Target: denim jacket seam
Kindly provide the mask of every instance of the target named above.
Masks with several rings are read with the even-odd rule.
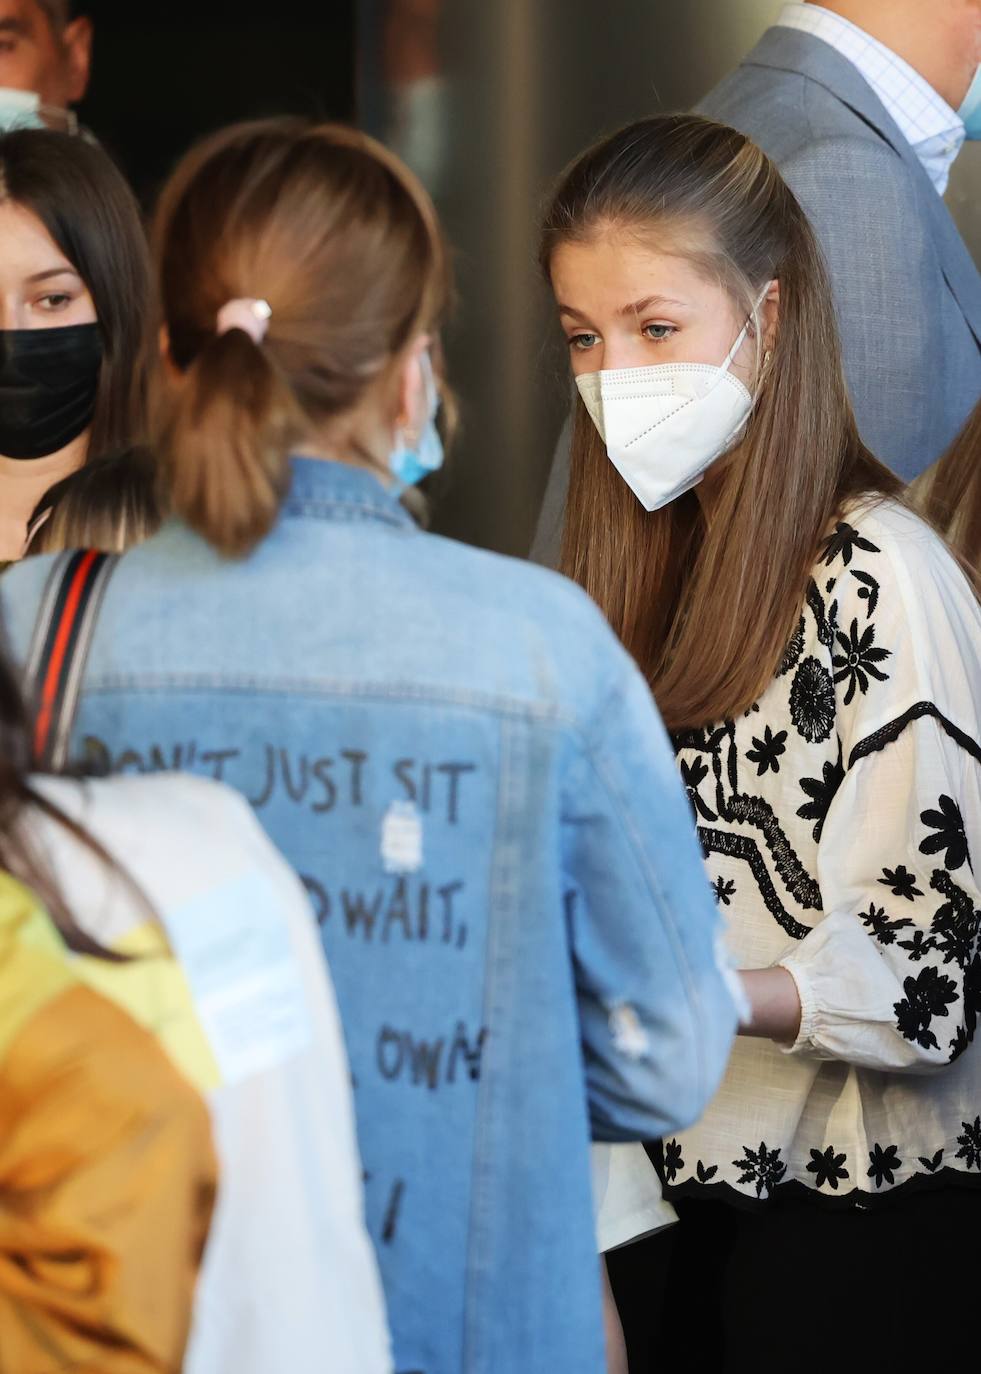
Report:
[[[682,942],[678,939],[676,923],[670,905],[645,854],[644,846],[634,824],[629,806],[624,804],[619,788],[615,786],[603,762],[603,752],[582,731],[581,738],[584,755],[607,797],[629,841],[638,865],[669,934],[677,968],[687,992],[686,1009],[694,1032],[703,1020],[700,996]],[[700,1037],[695,1033],[693,1037],[698,1068],[698,1096],[703,1099],[707,1076]],[[608,695],[608,701],[622,696],[621,688],[615,687]]]
[[[218,694],[246,695],[250,693],[342,700],[398,700],[483,710],[520,719],[533,719],[541,724],[567,730],[585,739],[582,723],[576,715],[558,703],[528,700],[515,696],[464,688],[447,688],[409,683],[367,683],[356,680],[342,681],[260,677],[248,674],[238,676],[210,673],[195,674],[181,673],[96,673],[89,676],[84,689],[86,695],[107,695],[122,691],[150,694],[181,690]]]
[[[280,513],[285,518],[309,517],[326,520],[373,520],[410,533],[419,533],[418,529],[408,512],[400,512],[378,502],[289,495],[283,502]]]

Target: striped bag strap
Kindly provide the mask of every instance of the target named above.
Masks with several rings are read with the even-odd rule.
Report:
[[[25,672],[25,692],[34,709],[32,747],[34,769],[50,773],[64,769],[79,701],[85,666],[101,602],[118,556],[89,550],[59,554],[49,575],[33,635]]]

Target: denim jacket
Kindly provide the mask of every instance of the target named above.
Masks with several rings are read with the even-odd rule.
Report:
[[[366,472],[318,460],[294,459],[291,488],[274,531],[246,560],[228,562],[178,522],[120,560],[101,608],[75,729],[74,752],[112,771],[188,770],[221,779],[240,790],[308,886],[333,974],[353,1071],[369,1230],[378,1251],[399,1374],[600,1374],[605,1367],[587,1143],[661,1137],[697,1119],[720,1080],[735,1027],[735,1010],[717,954],[718,922],[674,758],[644,682],[589,598],[557,575],[420,532],[392,493]],[[36,558],[11,569],[0,584],[5,621],[23,658],[50,563]]]

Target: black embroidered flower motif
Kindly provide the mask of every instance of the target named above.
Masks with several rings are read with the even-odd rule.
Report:
[[[912,926],[913,922],[907,918],[902,918],[894,920],[889,918],[884,909],[875,907],[872,902],[868,912],[860,914],[863,923],[872,933],[880,944],[887,945],[894,943],[896,939],[896,933],[901,929]]]
[[[964,1134],[957,1137],[958,1143],[961,1147],[956,1153],[956,1158],[964,1158],[967,1169],[975,1168],[981,1170],[981,1117],[976,1117],[974,1123],[962,1122]]]
[[[823,779],[804,778],[800,780],[801,790],[812,799],[799,808],[796,814],[803,819],[816,821],[812,831],[815,842],[820,841],[825,821],[832,802],[845,776],[840,748],[837,763],[826,761],[823,765]]]
[[[692,807],[696,815],[709,822],[717,821],[717,816],[700,795],[698,790],[701,784],[709,775],[709,768],[701,757],[696,757],[691,764],[681,760],[680,769],[683,783],[686,789]]]
[[[809,656],[800,665],[795,674],[790,693],[789,704],[792,721],[801,737],[811,743],[819,743],[829,738],[834,727],[836,706],[834,687],[830,673],[815,657]]]
[[[852,576],[861,584],[857,594],[859,598],[867,602],[867,619],[871,619],[878,605],[880,589],[880,584],[871,574],[852,568]]]
[[[684,1163],[681,1144],[674,1138],[666,1144],[664,1152],[664,1167],[665,1177],[668,1183],[673,1183],[679,1171],[684,1168]]]
[[[976,909],[968,893],[961,888],[946,869],[936,869],[931,878],[930,887],[946,899],[936,911],[931,924],[931,935],[938,950],[942,951],[944,964],[955,962],[963,969],[967,969],[975,955],[981,924],[981,912]]]
[[[956,802],[948,796],[941,795],[938,802],[939,810],[926,810],[920,815],[921,822],[936,832],[922,841],[918,849],[925,854],[935,854],[945,850],[944,864],[949,871],[954,872],[970,859],[969,851],[962,814]]]
[[[905,999],[894,1004],[898,1029],[905,1038],[926,1048],[938,1048],[938,1042],[930,1026],[934,1016],[947,1016],[947,1007],[957,999],[957,988],[953,980],[939,972],[934,966],[926,966],[915,978],[909,977],[904,980]]]
[[[883,1181],[893,1184],[895,1180],[894,1175],[902,1166],[903,1161],[898,1155],[898,1148],[894,1145],[890,1145],[884,1150],[877,1142],[869,1153],[870,1165],[868,1176],[874,1179],[876,1188],[880,1188]]]
[[[736,886],[734,882],[730,880],[724,880],[720,875],[711,886],[714,893],[717,903],[729,907],[731,899],[736,893]]]
[[[746,758],[758,766],[758,776],[763,776],[770,768],[775,774],[780,771],[779,758],[786,751],[787,730],[774,734],[769,725],[765,726],[763,739],[753,736],[754,749],[746,751]]]
[[[805,640],[805,619],[801,616],[797,627],[788,644],[776,676],[784,676],[796,666],[803,651]]]
[[[891,656],[891,651],[875,646],[875,625],[869,624],[859,636],[857,619],[853,619],[848,636],[838,630],[836,637],[838,644],[843,652],[833,657],[833,666],[835,670],[834,683],[849,682],[843,705],[848,706],[855,696],[856,688],[864,695],[868,690],[870,677],[880,681],[887,681],[889,675],[880,671],[876,666]]]
[[[769,1151],[762,1141],[757,1152],[746,1146],[743,1147],[745,1159],[732,1160],[733,1166],[743,1171],[738,1180],[740,1184],[755,1183],[757,1198],[761,1197],[765,1190],[769,1195],[775,1185],[779,1183],[786,1172],[786,1164],[780,1161],[781,1147]]]
[[[922,891],[915,886],[915,875],[909,872],[904,865],[900,864],[894,871],[883,867],[883,877],[878,880],[879,883],[890,888],[893,896],[902,897],[912,902],[916,897],[924,895]]]
[[[718,1166],[714,1165],[707,1167],[698,1159],[696,1168],[697,1178],[700,1183],[708,1183],[718,1171]]]
[[[846,566],[850,564],[853,552],[856,548],[869,553],[877,553],[881,550],[870,541],[862,537],[854,527],[843,521],[837,523],[834,532],[827,540],[824,547],[822,561],[829,567],[839,555]]]
[[[921,929],[917,927],[909,941],[898,941],[900,948],[907,950],[910,962],[916,963],[936,948],[936,941]]]
[[[806,1167],[807,1171],[815,1174],[815,1184],[817,1188],[828,1185],[837,1192],[839,1181],[849,1177],[848,1170],[843,1167],[846,1159],[846,1153],[835,1153],[833,1146],[829,1146],[822,1152],[814,1148],[810,1150],[811,1160]]]
[[[923,1167],[926,1172],[934,1173],[939,1167],[943,1158],[943,1148],[939,1148],[931,1158],[920,1156],[918,1161]]]

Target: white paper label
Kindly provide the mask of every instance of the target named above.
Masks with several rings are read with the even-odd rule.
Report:
[[[394,874],[405,874],[417,872],[423,865],[423,825],[421,817],[415,805],[407,801],[396,801],[391,804],[383,819],[381,842],[381,857],[386,872]]]

